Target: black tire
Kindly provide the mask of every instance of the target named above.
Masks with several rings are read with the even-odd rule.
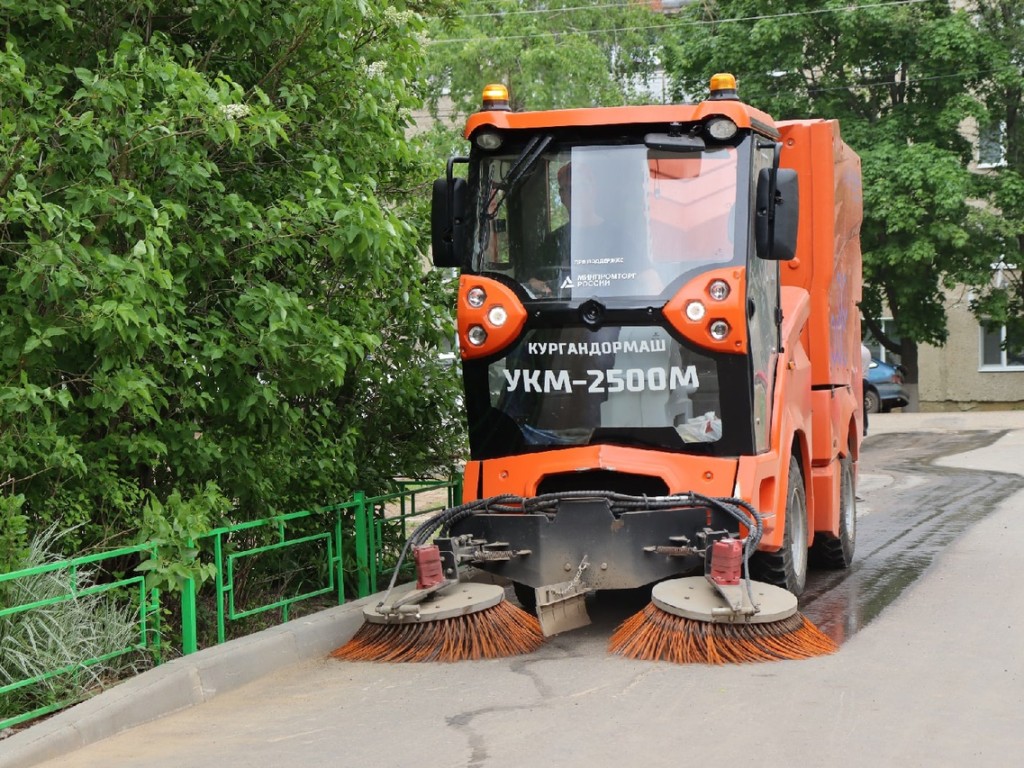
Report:
[[[525,611],[536,614],[536,593],[534,588],[522,583],[516,582],[512,582],[513,590],[517,600]]]
[[[866,413],[879,413],[881,410],[881,401],[877,392],[873,389],[864,389],[864,405]]]
[[[820,533],[816,535],[811,553],[813,566],[836,570],[849,568],[853,560],[856,537],[856,492],[852,461],[848,455],[840,459],[840,485],[839,536],[834,536],[827,533]]]
[[[806,496],[803,478],[799,463],[795,456],[791,458],[788,475],[788,486],[782,547],[776,552],[757,552],[750,558],[751,576],[756,580],[782,587],[798,596],[803,592],[806,582],[808,559],[807,539],[808,523]]]

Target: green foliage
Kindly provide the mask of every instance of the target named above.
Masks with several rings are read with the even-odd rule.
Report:
[[[18,716],[36,709],[79,700],[97,687],[134,671],[148,660],[136,653],[124,653],[139,641],[138,607],[114,597],[112,591],[88,594],[72,600],[60,600],[74,590],[80,593],[96,584],[97,574],[81,566],[74,571],[60,570],[42,572],[0,583],[0,605],[7,607],[50,602],[22,612],[0,616],[0,686],[14,685],[39,677],[43,679],[0,696],[0,720]],[[22,557],[10,562],[10,570],[29,570],[55,561],[53,553],[57,544],[53,528],[33,536]],[[103,661],[90,663],[105,656],[111,656]],[[71,670],[58,674],[47,674],[67,669]]]
[[[197,0],[188,4],[148,0],[0,1],[0,376],[0,494],[36,527],[81,525],[65,545],[72,549],[135,539],[144,507],[147,530],[177,542],[202,522],[216,525],[228,514],[234,521],[334,500],[381,477],[445,470],[461,446],[459,420],[449,418],[457,387],[454,375],[435,366],[437,347],[452,337],[450,292],[440,275],[424,271],[426,181],[437,172],[405,134],[418,99],[411,86],[422,69],[421,33],[426,15],[444,10],[445,0],[410,0],[386,7],[353,0]],[[3,523],[0,542],[23,541],[23,521]]]
[[[911,351],[899,341],[942,343],[947,333],[941,303],[941,288],[956,283],[974,284],[993,259],[992,244],[982,235],[991,222],[968,201],[982,192],[979,180],[967,170],[972,148],[958,130],[965,117],[985,111],[972,95],[989,67],[978,32],[965,12],[953,12],[945,0],[899,5],[888,3],[858,3],[855,9],[841,0],[787,2],[784,15],[771,0],[725,0],[691,5],[681,16],[676,40],[664,53],[678,96],[705,94],[708,75],[719,70],[736,73],[744,100],[782,119],[820,117],[839,119],[844,138],[862,157],[865,219],[862,235],[865,287],[862,310],[879,339],[894,352]],[[895,319],[896,337],[883,337],[877,322],[885,305]]]
[[[428,63],[428,98],[436,114],[443,93],[451,99],[455,115],[465,115],[479,109],[481,90],[486,83],[499,82],[508,85],[513,109],[543,109],[614,105],[649,100],[643,88],[658,68],[656,41],[667,20],[642,3],[595,4],[586,0],[561,0],[548,4],[528,4],[515,0],[489,0],[464,4],[460,15],[435,24],[431,32]]]
[[[882,316],[886,308],[897,319],[900,335],[914,340],[940,344],[946,337],[946,314],[943,290],[959,283],[975,284],[984,279],[991,256],[980,248],[987,216],[967,201],[976,194],[977,182],[971,174],[965,173],[962,161],[948,151],[926,142],[906,145],[882,144],[863,153],[864,200],[865,220],[863,227],[865,291],[861,307],[869,322]]]
[[[146,573],[146,588],[172,592],[180,591],[185,580],[194,579],[198,584],[213,576],[216,570],[215,565],[201,563],[198,559],[197,539],[214,527],[211,523],[211,509],[224,514],[230,510],[230,502],[222,496],[214,483],[209,482],[192,498],[185,500],[178,490],[173,491],[164,502],[150,497],[142,511],[142,520],[139,536],[139,541],[156,544],[155,556],[142,562],[135,570]]]
[[[23,495],[5,495],[0,497],[0,572],[7,572],[15,569],[15,564],[20,562],[27,552],[25,545],[27,534],[28,520],[21,510],[25,500]]]
[[[1020,268],[1024,262],[1024,117],[1024,6],[1014,0],[977,0],[968,5],[982,35],[984,57],[989,64],[985,77],[977,87],[987,109],[980,123],[982,128],[1000,128],[1004,165],[986,171],[988,200],[999,214],[998,226],[994,230],[998,257],[993,262],[1001,261],[1016,268],[1002,270],[978,292],[974,308],[979,317],[992,326],[1006,325],[1007,348],[1012,353],[1024,352],[1024,282]]]

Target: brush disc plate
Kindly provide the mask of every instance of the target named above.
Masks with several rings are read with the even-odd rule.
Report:
[[[442,620],[472,614],[495,606],[504,599],[504,588],[494,584],[466,582],[461,582],[434,593],[418,605],[419,612],[385,616],[377,612],[375,603],[368,605],[362,610],[366,621],[378,624],[412,624]],[[414,588],[414,583],[394,588],[392,598],[398,598]]]
[[[700,621],[726,623],[763,623],[779,621],[797,613],[798,603],[796,596],[783,588],[756,581],[751,581],[751,589],[758,612],[752,615],[736,614],[729,611],[729,606],[704,576],[698,576],[670,580],[658,583],[652,590],[652,602],[663,611],[679,617]],[[741,591],[745,606],[749,605],[745,584],[741,581],[739,587],[730,587]]]

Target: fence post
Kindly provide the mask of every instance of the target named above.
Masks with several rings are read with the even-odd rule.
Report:
[[[356,505],[355,510],[355,547],[358,597],[362,598],[371,594],[370,585],[369,524],[365,502],[365,492],[359,491],[354,494],[353,499]]]
[[[456,473],[452,479],[452,487],[450,492],[453,497],[450,504],[452,507],[461,505],[463,502],[463,475],[460,473]]]
[[[186,577],[182,583],[181,605],[182,627],[182,651],[184,655],[194,653],[198,650],[197,629],[196,585],[194,577]]]
[[[345,600],[344,579],[343,529],[342,514],[341,510],[336,509],[334,512],[334,533],[335,563],[332,564],[336,570],[337,600],[339,605],[344,604]]]

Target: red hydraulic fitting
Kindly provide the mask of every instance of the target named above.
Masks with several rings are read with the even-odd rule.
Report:
[[[414,547],[413,552],[417,575],[417,589],[427,589],[445,581],[440,555],[439,547],[434,545],[419,547]]]
[[[720,585],[739,585],[741,575],[743,554],[743,545],[738,539],[725,539],[716,541],[712,544],[710,575],[711,580]]]

